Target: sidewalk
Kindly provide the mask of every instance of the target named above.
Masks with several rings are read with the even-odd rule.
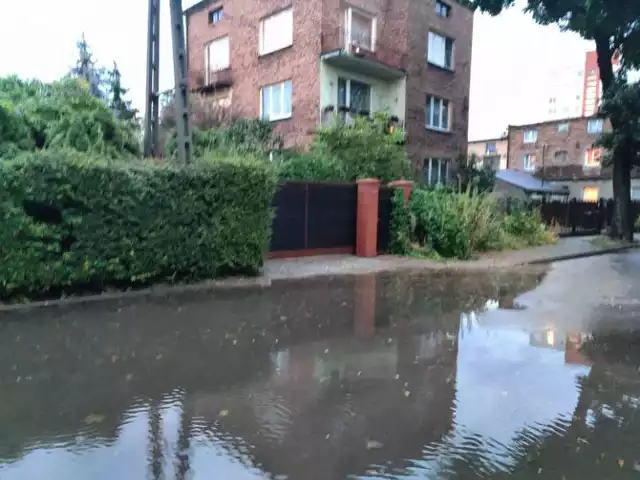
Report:
[[[634,245],[610,247],[599,246],[593,243],[594,237],[561,238],[557,244],[523,250],[500,252],[483,255],[478,260],[441,262],[388,255],[384,255],[373,258],[364,258],[347,255],[332,255],[287,259],[266,260],[262,275],[272,280],[303,278],[324,275],[359,274],[385,272],[413,269],[446,270],[501,268],[515,267],[521,265],[547,263],[564,260],[624,251],[635,247]]]

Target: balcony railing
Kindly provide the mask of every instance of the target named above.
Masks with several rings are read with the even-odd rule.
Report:
[[[343,27],[339,27],[332,29],[324,29],[321,35],[321,50],[323,54],[335,51],[342,50],[350,54],[380,63],[394,69],[406,70],[408,61],[408,56],[406,52],[389,46],[387,42],[376,39],[372,41],[370,34],[352,31]]]
[[[204,93],[213,91],[217,88],[222,88],[231,86],[233,83],[233,75],[231,67],[219,70],[208,72],[205,70],[196,71],[193,75],[194,82],[193,86],[195,90],[200,91]]]

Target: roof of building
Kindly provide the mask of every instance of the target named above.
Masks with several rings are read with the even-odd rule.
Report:
[[[522,171],[510,169],[501,170],[496,173],[496,179],[503,181],[530,193],[546,193],[563,195],[569,193],[568,189],[563,186],[556,186],[546,181],[536,178],[528,173]]]
[[[468,144],[472,144],[481,143],[491,142],[508,141],[508,136],[504,136],[502,137],[498,137],[483,139],[476,140],[472,140],[468,141]]]
[[[513,125],[509,125],[507,129],[521,129],[535,127],[545,125],[549,125],[556,124],[573,122],[603,118],[597,115],[591,115],[593,116],[588,116],[572,117],[554,120],[543,121],[529,124]]]
[[[202,0],[185,9],[184,10],[184,14],[187,15],[193,13],[209,6],[211,4],[218,0]]]

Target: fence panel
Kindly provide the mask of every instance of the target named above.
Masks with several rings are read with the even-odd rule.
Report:
[[[377,236],[377,246],[379,252],[388,252],[390,233],[390,227],[392,208],[392,204],[393,188],[384,186],[379,189],[378,225]]]
[[[303,250],[306,246],[306,226],[307,188],[306,184],[300,183],[283,183],[279,188],[274,197],[273,204],[275,210],[275,214],[272,226],[272,236],[270,246],[270,252]]]
[[[306,249],[320,249],[344,247],[350,247],[355,248],[356,239],[357,195],[357,184],[335,184],[309,183],[307,203],[308,215],[307,241]]]

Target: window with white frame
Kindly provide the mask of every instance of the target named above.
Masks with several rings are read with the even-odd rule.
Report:
[[[375,51],[376,29],[376,20],[375,16],[361,10],[349,6],[345,11],[345,39],[347,46],[357,46],[371,51]]]
[[[431,95],[427,95],[426,99],[425,118],[427,128],[445,131],[451,131],[451,106],[449,100],[444,99]]]
[[[534,171],[536,167],[537,163],[537,159],[535,154],[526,154],[524,157],[524,163],[523,161],[525,171]]]
[[[453,69],[453,60],[454,40],[443,36],[433,32],[429,32],[428,36],[427,55],[429,63],[448,69]]]
[[[497,151],[497,146],[495,142],[488,142],[487,144],[486,142],[485,153],[486,154],[495,154]]]
[[[585,154],[585,167],[599,167],[601,164],[601,148],[588,148]]]
[[[558,132],[560,133],[564,133],[569,132],[569,128],[570,126],[568,122],[564,122],[559,124],[558,125]]]
[[[591,135],[596,134],[602,133],[604,125],[604,123],[603,119],[592,119],[588,121],[587,128],[587,133]]]
[[[428,158],[424,160],[423,174],[424,176],[423,180],[426,186],[446,185],[448,183],[449,163],[449,158]]]
[[[260,23],[259,54],[263,55],[285,48],[293,44],[293,10],[289,8],[263,19]]]
[[[524,133],[524,143],[536,143],[538,134],[537,130],[525,130]]]
[[[451,8],[451,6],[439,0],[436,0],[435,9],[436,15],[440,17],[445,17],[445,18],[450,16]]]
[[[261,118],[273,121],[292,117],[292,83],[290,80],[284,82],[263,87],[261,90]]]
[[[371,106],[371,86],[367,84],[353,80],[339,77],[338,82],[337,101],[338,107],[345,107],[352,111],[359,112],[363,111],[370,112]]]
[[[207,83],[211,83],[213,73],[229,68],[230,64],[229,45],[229,37],[227,36],[215,40],[208,44],[205,49],[205,68],[207,80]]]
[[[640,201],[640,187],[636,187],[638,186],[634,187],[631,187],[631,200],[636,201]]]

